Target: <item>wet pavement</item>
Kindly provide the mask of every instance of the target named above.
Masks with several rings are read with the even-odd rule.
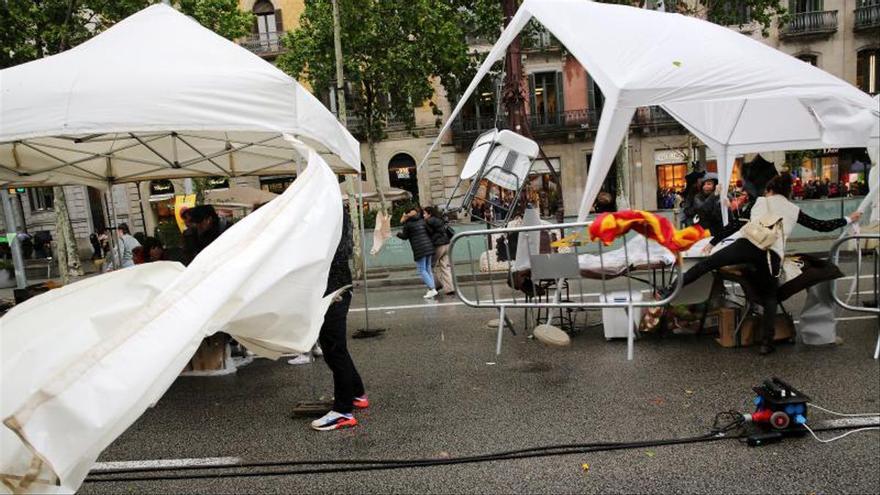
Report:
[[[370,326],[388,328],[382,337],[349,341],[352,353],[367,386],[373,407],[358,414],[359,428],[321,433],[308,430],[308,418],[291,418],[291,408],[298,402],[332,395],[330,374],[323,362],[297,367],[260,358],[227,378],[179,378],[163,398],[102,454],[101,461],[197,458],[231,456],[252,461],[375,458],[412,459],[470,455],[554,444],[680,438],[706,433],[717,411],[748,410],[752,386],[771,376],[780,376],[811,396],[814,403],[842,412],[880,412],[880,363],[870,358],[877,338],[877,320],[842,311],[838,330],[846,343],[836,347],[781,346],[776,353],[762,358],[752,349],[723,349],[709,336],[646,337],[636,342],[634,362],[625,361],[625,341],[604,341],[601,325],[582,329],[567,348],[550,348],[528,338],[525,332],[505,335],[502,356],[494,356],[495,330],[485,324],[498,313],[490,309],[469,309],[452,298],[425,303],[420,289],[371,289]],[[755,449],[735,440],[461,465],[364,472],[84,484],[81,493],[220,493],[374,493],[621,492],[880,493],[880,433],[856,433],[829,445],[808,438],[797,438]],[[358,293],[349,319],[349,331],[364,327],[363,293]],[[801,294],[790,305],[796,315],[804,300]],[[511,316],[521,331],[522,309]]]

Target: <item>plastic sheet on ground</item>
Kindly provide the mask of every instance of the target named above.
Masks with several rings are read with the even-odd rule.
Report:
[[[342,204],[336,177],[323,160],[312,150],[307,169],[284,194],[233,226],[200,254],[188,268],[169,262],[148,264],[91,278],[41,295],[14,308],[0,322],[2,369],[0,410],[5,426],[0,429],[0,489],[39,493],[76,491],[100,453],[166,392],[204,338],[222,329],[257,353],[274,359],[284,352],[305,352],[315,343],[330,297],[323,296],[331,261],[341,234]]]

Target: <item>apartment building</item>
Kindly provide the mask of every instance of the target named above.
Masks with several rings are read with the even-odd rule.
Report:
[[[558,185],[543,163],[536,163],[529,184],[541,199],[543,214],[551,215],[561,192],[567,214],[573,214],[583,188],[603,101],[602,94],[585,70],[549,33],[539,33],[523,42],[523,63],[529,92],[528,119],[534,136],[561,177]],[[873,96],[879,91],[878,60],[880,53],[880,0],[783,0],[792,17],[782,28],[774,23],[767,38],[749,20],[749,11],[734,0],[729,5],[740,14],[743,24],[729,27],[842,78]],[[506,123],[506,116],[498,107],[499,81],[486,80],[455,122],[439,148],[428,159],[427,166],[417,172],[416,166],[438,133],[436,118],[427,104],[414,109],[415,129],[391,122],[388,126],[388,138],[376,145],[380,185],[408,190],[423,204],[444,204],[457,182],[458,174],[478,134]],[[714,169],[714,157],[660,108],[641,108],[633,119],[628,142],[629,174],[621,181],[612,173],[604,188],[615,196],[621,186],[635,208],[658,209],[658,191],[681,188],[692,161],[701,160],[710,171]],[[114,187],[111,202],[101,191],[80,186],[65,187],[71,219],[84,252],[88,252],[88,234],[112,222],[114,215],[137,230],[152,233],[167,211],[169,199],[183,191],[183,181],[155,181]],[[271,62],[283,49],[279,41],[282,33],[296,27],[304,6],[304,0],[240,0],[240,7],[256,14],[252,35],[239,43]],[[863,172],[867,159],[863,149],[827,149],[791,156],[780,150],[763,155],[780,166],[786,163],[801,177],[843,180]],[[19,214],[28,231],[55,230],[51,188],[20,190],[12,199],[21,205]],[[232,183],[282,192],[295,178],[291,176],[233,178]],[[434,103],[447,116],[452,108],[440,81],[435,81]],[[667,12],[693,4],[694,0],[665,1]],[[336,110],[330,89],[315,88],[315,93]],[[475,51],[487,51],[490,45],[473,41]],[[366,190],[373,190],[371,177],[363,183]],[[230,182],[219,178],[215,187],[225,187]],[[369,151],[364,143],[361,155],[367,159]]]

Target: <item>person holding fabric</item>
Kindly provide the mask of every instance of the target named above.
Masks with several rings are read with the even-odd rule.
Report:
[[[401,220],[402,230],[396,235],[401,239],[409,241],[412,249],[417,271],[428,289],[423,298],[432,299],[438,294],[433,276],[431,265],[434,254],[434,246],[429,228],[422,216],[418,207],[414,207],[402,215]]]
[[[320,431],[329,431],[353,427],[358,424],[353,414],[354,409],[365,409],[369,407],[369,401],[365,391],[364,385],[347,348],[347,317],[352,297],[350,290],[344,290],[328,308],[320,331],[318,340],[323,352],[324,359],[333,374],[334,390],[334,400],[333,409],[323,416],[311,423],[311,428]],[[342,235],[331,263],[325,296],[352,284],[352,277],[349,265],[349,260],[353,252],[352,229],[349,216],[343,212]]]
[[[808,215],[789,200],[792,188],[792,176],[786,173],[775,177],[767,184],[765,195],[757,200],[751,210],[750,217],[754,221],[773,215],[781,217],[782,226],[781,234],[770,248],[766,250],[760,248],[744,235],[741,229],[743,225],[732,222],[725,228],[715,234],[705,252],[729,236],[733,242],[695,265],[684,274],[683,285],[691,284],[707,273],[726,266],[745,264],[750,265],[754,270],[750,276],[751,281],[761,294],[764,312],[762,317],[760,354],[767,354],[774,351],[773,342],[775,317],[777,309],[777,295],[778,279],[781,274],[781,263],[785,250],[785,243],[793,231],[795,224],[799,224],[816,231],[827,232],[835,230],[858,220],[861,216],[861,212],[855,212],[847,218],[828,220],[818,220]]]
[[[437,209],[429,206],[424,209],[424,218],[431,234],[432,242],[434,246],[434,255],[432,259],[432,267],[436,284],[436,289],[444,289],[444,295],[454,295],[449,248],[451,236],[449,234],[450,230],[447,223],[438,213]]]

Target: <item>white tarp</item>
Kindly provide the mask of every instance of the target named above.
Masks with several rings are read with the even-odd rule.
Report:
[[[5,427],[0,428],[0,492],[22,482],[22,477],[33,476],[36,480],[22,491],[41,492],[75,492],[102,450],[163,395],[187,363],[203,338],[220,330],[228,332],[254,352],[274,359],[284,352],[307,352],[316,340],[330,297],[323,298],[330,264],[340,238],[343,210],[336,176],[318,155],[311,151],[307,169],[284,194],[231,227],[187,267],[169,262],[142,265],[94,277],[44,294],[13,308],[0,322],[1,412]]]
[[[300,159],[288,137],[295,137],[321,152],[341,158],[330,163],[340,168],[360,170],[360,145],[315,97],[288,75],[246,49],[219,36],[167,5],[155,4],[129,17],[102,33],[67,52],[0,71],[0,185],[85,184],[99,186],[105,183],[180,177],[289,174]]]
[[[722,190],[727,190],[735,154],[765,151],[865,146],[872,127],[880,117],[880,110],[867,94],[826,72],[725,27],[691,17],[584,0],[525,0],[490,52],[428,153],[429,155],[492,65],[503,57],[507,46],[533,16],[561,41],[599,85],[606,99],[600,122],[578,218],[584,221],[597,195],[636,108],[658,104],[708,145],[717,154]]]

